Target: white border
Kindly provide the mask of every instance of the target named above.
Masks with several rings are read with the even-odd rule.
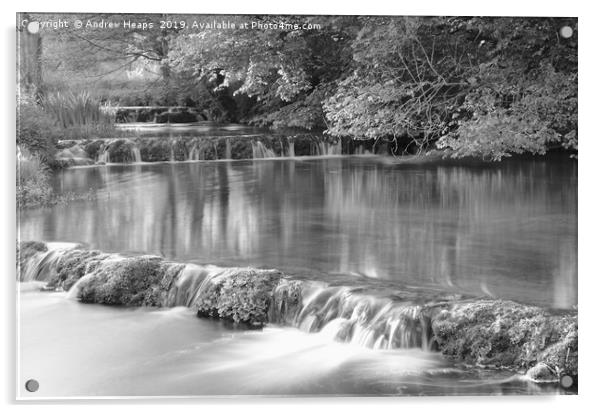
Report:
[[[115,407],[131,409],[132,404],[151,404],[143,407],[148,412],[164,412],[166,406],[177,404],[178,408],[197,412],[201,409],[211,409],[271,411],[305,412],[309,409],[321,408],[363,412],[370,407],[382,409],[430,409],[447,412],[487,411],[492,412],[519,409],[554,411],[576,411],[596,402],[600,379],[595,368],[600,365],[600,312],[601,276],[598,247],[600,234],[600,209],[601,144],[599,99],[602,95],[600,88],[600,16],[592,2],[588,5],[584,2],[551,0],[540,2],[522,0],[484,1],[408,1],[395,4],[373,0],[352,4],[344,1],[304,0],[299,2],[230,0],[217,2],[199,1],[183,4],[176,2],[126,2],[118,0],[105,0],[98,3],[34,1],[11,2],[3,7],[3,72],[2,124],[5,128],[1,148],[3,228],[2,247],[4,310],[2,320],[6,331],[3,342],[4,358],[2,377],[3,400],[9,409],[28,410],[42,407],[40,402],[15,403],[15,286],[14,282],[15,254],[15,129],[15,13],[19,11],[42,12],[128,12],[151,13],[156,12],[254,14],[268,13],[297,14],[372,14],[395,15],[472,15],[579,16],[579,124],[580,132],[579,175],[579,271],[580,371],[579,396],[554,397],[544,396],[519,397],[513,396],[414,398],[306,398],[286,399],[280,398],[176,399],[129,399],[70,402],[45,402],[44,411],[81,411],[82,407],[95,412]]]

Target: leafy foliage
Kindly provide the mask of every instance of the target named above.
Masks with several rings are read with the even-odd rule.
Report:
[[[275,128],[320,129],[333,136],[388,141],[405,153],[423,153],[436,147],[452,157],[474,156],[497,160],[515,153],[543,153],[555,147],[577,152],[577,21],[573,18],[540,18],[329,16],[269,16],[252,16],[256,23],[277,25],[281,21],[319,25],[319,29],[250,29],[239,26],[250,18],[225,17],[237,26],[227,30],[195,30],[167,29],[133,30],[124,35],[119,31],[85,29],[48,34],[44,40],[44,67],[50,81],[41,89],[47,92],[64,89],[74,84],[79,91],[90,79],[94,79],[95,100],[106,102],[111,99],[122,104],[175,104],[192,107],[218,122],[242,122]],[[63,126],[74,122],[61,110],[53,111]],[[571,27],[574,35],[566,39],[558,34],[563,25]],[[108,19],[141,19],[134,15],[102,15]],[[67,110],[70,115],[93,109]],[[63,107],[58,102],[49,107]]]
[[[203,31],[198,33],[181,35],[174,42],[169,54],[169,60],[174,71],[191,75],[203,87],[213,94],[226,90],[234,97],[244,95],[254,103],[243,117],[255,124],[279,127],[295,127],[310,129],[324,126],[321,104],[328,84],[338,78],[345,69],[350,57],[349,43],[354,26],[355,17],[342,17],[334,18],[304,16],[293,19],[300,24],[307,23],[320,24],[321,30],[259,30],[237,29],[226,31]],[[266,24],[275,24],[283,20],[291,20],[280,16],[257,16],[256,19]]]
[[[17,181],[16,186],[17,206],[20,208],[42,205],[50,202],[53,192],[49,184],[49,179],[48,168],[42,161],[40,155],[34,154],[30,154],[27,150],[23,150],[18,160],[17,171]]]
[[[95,197],[95,192],[91,190],[90,192],[78,194],[70,192],[59,194],[54,192],[49,182],[50,178],[50,169],[41,156],[37,153],[32,154],[26,149],[22,150],[18,147],[16,194],[17,206],[19,209],[42,206],[47,206],[66,203],[72,201],[84,199],[91,199]]]
[[[485,156],[498,160],[513,153],[529,152],[543,154],[551,147],[560,146],[572,151],[577,151],[577,69],[575,40],[561,40],[556,33],[558,25],[553,19],[503,19],[496,23],[496,49],[492,51],[490,60],[481,64],[475,75],[475,86],[471,88],[462,105],[457,108],[453,116],[456,121],[449,124],[454,128],[437,143],[440,148],[451,148],[455,157],[472,155]]]
[[[349,76],[340,82],[337,91],[324,105],[329,124],[329,133],[340,136],[350,135],[358,138],[405,137],[420,150],[430,148],[435,141],[438,147],[450,149],[453,156],[484,156],[497,160],[512,153],[544,153],[552,143],[561,143],[567,148],[576,148],[576,41],[559,40],[557,33],[561,22],[554,19],[406,18],[377,18],[364,26],[353,43],[355,68]]]
[[[56,150],[55,146],[58,139],[58,133],[56,124],[53,120],[34,99],[32,95],[23,93],[19,98],[17,105],[17,144],[22,150],[35,155],[40,162],[47,163],[51,161]]]

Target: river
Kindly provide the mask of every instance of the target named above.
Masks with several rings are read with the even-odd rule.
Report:
[[[201,264],[271,268],[321,279],[341,275],[355,279],[386,282],[483,297],[504,298],[554,309],[571,309],[577,305],[577,162],[565,155],[507,160],[501,163],[450,162],[402,163],[378,156],[336,157],[307,157],[258,160],[111,165],[66,169],[54,177],[53,186],[58,192],[95,192],[95,199],[52,207],[20,211],[20,239],[77,242],[108,252],[160,254],[171,260]],[[180,307],[166,310],[130,309],[78,304],[61,293],[41,292],[27,282],[20,293],[20,377],[40,380],[40,391],[22,396],[72,396],[266,394],[354,394],[432,395],[473,394],[532,394],[561,392],[557,387],[538,386],[515,378],[512,373],[465,368],[446,361],[438,354],[417,349],[373,350],[336,342],[319,335],[271,325],[262,331],[234,329],[223,323],[194,317],[191,311]]]

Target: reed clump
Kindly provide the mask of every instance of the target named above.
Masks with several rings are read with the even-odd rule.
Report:
[[[55,121],[60,135],[62,139],[82,139],[94,137],[101,138],[111,138],[116,136],[117,132],[114,126],[114,120],[108,104],[102,104],[99,100],[95,98],[87,91],[81,91],[77,93],[71,92],[62,92],[58,92],[48,93],[40,98],[40,102],[45,112],[49,114]]]

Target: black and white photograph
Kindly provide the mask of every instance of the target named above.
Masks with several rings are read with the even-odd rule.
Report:
[[[5,277],[14,280],[16,308],[16,400],[239,397],[333,398],[337,397],[578,396],[578,64],[579,16],[514,15],[288,14],[171,14],[166,3],[164,13],[76,12],[20,12],[16,14],[16,146],[16,269]]]

